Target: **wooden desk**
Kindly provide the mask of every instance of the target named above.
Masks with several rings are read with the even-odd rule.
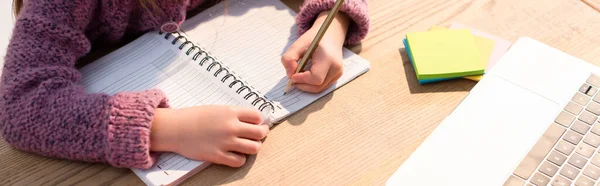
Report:
[[[407,59],[401,40],[406,32],[427,30],[431,25],[446,24],[457,21],[514,41],[520,36],[530,36],[584,60],[600,65],[600,13],[578,0],[566,0],[544,1],[544,5],[534,0],[519,1],[515,0],[496,1],[492,0],[471,1],[463,0],[373,0],[369,2],[372,21],[372,31],[362,45],[352,49],[372,63],[372,69],[366,74],[308,107],[273,129],[259,154],[250,158],[245,166],[239,169],[220,166],[213,166],[187,180],[183,185],[211,185],[222,184],[245,185],[382,185],[442,120],[447,115],[458,105],[475,83],[467,79],[421,86],[417,84],[412,68]],[[10,148],[2,141],[0,145],[0,185],[18,184],[23,185],[60,184],[97,185],[101,184],[128,185],[139,185],[144,184],[127,169],[118,169],[99,164],[90,164],[51,159],[29,154]],[[285,0],[290,7],[298,7],[299,3]]]

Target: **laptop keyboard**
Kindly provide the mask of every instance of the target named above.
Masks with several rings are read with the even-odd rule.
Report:
[[[504,186],[514,186],[533,185],[540,186],[544,185],[563,186],[573,185],[580,186],[589,186],[600,185],[600,154],[598,151],[600,144],[600,121],[597,121],[600,114],[600,94],[597,93],[600,87],[600,76],[591,75],[587,80],[575,94],[572,99],[522,160],[505,182]]]

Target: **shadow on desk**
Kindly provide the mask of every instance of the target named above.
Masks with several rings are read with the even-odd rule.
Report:
[[[308,106],[303,109],[292,115],[286,119],[290,124],[295,126],[303,124],[308,116],[312,113],[316,112],[322,109],[332,98],[335,92],[335,91],[332,92],[318,99],[314,102]]]
[[[255,162],[257,155],[252,155],[247,157],[246,163],[242,167],[238,168],[229,167],[224,165],[211,165],[208,169],[201,171],[187,180],[182,183],[184,185],[203,183],[200,185],[222,185],[237,181],[245,178],[249,171],[252,167]],[[199,176],[204,174],[208,174],[211,176]],[[202,180],[194,180],[200,178],[198,177],[202,177]]]
[[[406,76],[406,80],[411,94],[425,93],[442,92],[464,92],[469,91],[475,86],[476,82],[462,78],[445,81],[438,82],[425,84],[419,84],[415,74],[414,68],[410,61],[407,53],[405,48],[400,48],[399,53],[402,59],[403,66]]]

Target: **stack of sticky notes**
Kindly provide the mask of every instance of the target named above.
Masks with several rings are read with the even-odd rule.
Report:
[[[450,28],[435,26],[426,32],[417,32],[407,33],[406,38],[403,42],[420,84],[443,81],[451,79],[462,78],[479,81],[486,70],[490,69],[500,57],[504,54],[511,44],[509,41],[500,38],[454,22]]]

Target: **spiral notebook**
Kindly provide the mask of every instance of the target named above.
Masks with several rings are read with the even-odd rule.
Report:
[[[123,91],[141,91],[153,88],[159,88],[167,94],[171,107],[176,108],[213,104],[220,104],[253,107],[261,111],[268,124],[277,123],[291,114],[296,112],[369,70],[370,66],[369,62],[344,48],[344,75],[328,89],[318,94],[305,93],[296,89],[283,95],[287,79],[284,69],[280,61],[281,55],[297,39],[295,13],[278,0],[264,0],[260,1],[244,0],[230,1],[225,15],[225,5],[221,3],[187,20],[179,32],[172,33],[150,32],[109,54],[80,69],[83,77],[81,83],[88,92],[101,92],[111,94]],[[148,185],[176,185],[188,177],[208,166],[207,162],[191,160],[173,153],[163,153],[153,167],[148,170],[132,169],[135,174]]]

